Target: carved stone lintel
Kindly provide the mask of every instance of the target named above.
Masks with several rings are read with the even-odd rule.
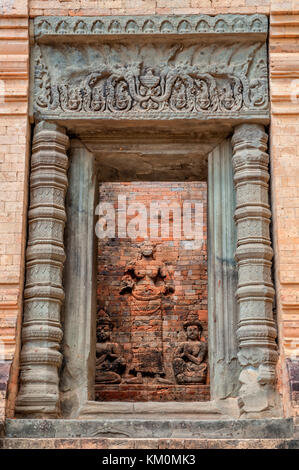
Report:
[[[78,117],[98,119],[199,119],[227,118],[231,119],[250,118],[269,119],[267,56],[266,44],[262,41],[240,41],[224,43],[218,39],[211,43],[194,41],[193,43],[180,42],[168,43],[162,41],[146,44],[140,39],[131,44],[124,45],[120,43],[75,44],[72,48],[59,47],[55,44],[41,44],[35,46],[32,56],[34,72],[34,98],[33,106],[35,115],[47,119],[78,119]],[[57,69],[57,62],[64,66]]]
[[[275,367],[277,359],[276,330],[272,312],[274,292],[271,276],[271,268],[272,252],[269,229],[270,219],[271,214],[268,199],[268,188],[269,174],[268,169],[269,157],[267,153],[267,135],[262,125],[254,124],[242,124],[236,127],[232,140],[234,152],[233,156],[234,176],[237,202],[235,214],[235,221],[237,225],[237,243],[236,258],[238,265],[238,281],[237,298],[239,305],[239,325],[237,333],[239,344],[238,358],[242,369],[239,379],[241,383],[239,403],[242,411],[250,416],[263,412],[267,413],[277,405],[275,390]]]
[[[66,218],[64,202],[67,185],[67,178],[66,174],[68,163],[66,152],[68,140],[64,130],[57,125],[44,122],[40,122],[35,128],[32,149],[30,188],[30,206],[28,216],[29,231],[26,258],[26,282],[24,294],[24,313],[22,338],[20,388],[17,400],[16,409],[17,414],[27,414],[38,416],[50,415],[55,417],[58,412],[58,385],[59,381],[58,370],[61,364],[62,356],[59,350],[62,337],[62,332],[60,320],[60,311],[64,296],[62,284],[62,270],[65,257],[63,240],[64,228]]]

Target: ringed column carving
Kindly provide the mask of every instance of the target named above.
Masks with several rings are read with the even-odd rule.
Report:
[[[57,416],[59,412],[58,370],[61,364],[62,356],[59,350],[63,334],[60,321],[60,315],[64,294],[62,283],[62,272],[65,256],[63,239],[66,216],[64,203],[67,186],[67,175],[68,159],[66,153],[68,139],[64,130],[55,124],[40,122],[35,129],[32,148],[30,187],[30,204],[28,216],[28,242],[26,254],[26,281],[24,293],[24,312],[22,337],[20,387],[16,407],[16,413],[39,417],[45,415],[53,417]]]
[[[239,404],[241,411],[249,417],[257,417],[262,414],[274,416],[275,412],[274,408],[278,405],[275,389],[275,368],[278,355],[276,341],[277,332],[273,316],[273,308],[274,290],[271,275],[272,258],[273,254],[271,244],[269,227],[271,215],[269,204],[268,188],[269,174],[268,170],[269,158],[267,151],[267,142],[268,138],[263,125],[255,124],[241,124],[235,128],[232,140],[233,151],[234,182],[236,190],[236,203],[235,220],[237,227],[237,241],[236,258],[238,269],[238,278],[237,299],[239,306],[239,321],[237,335],[239,342],[239,349],[238,358],[242,369],[239,378],[241,385],[239,392]]]

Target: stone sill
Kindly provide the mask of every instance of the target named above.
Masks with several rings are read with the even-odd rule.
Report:
[[[146,439],[222,439],[290,439],[294,438],[294,424],[292,418],[284,419],[260,419],[216,420],[203,420],[186,418],[172,419],[159,417],[160,419],[143,418],[135,419],[126,418],[108,419],[84,419],[79,420],[71,419],[7,419],[5,423],[5,438],[30,439],[50,438],[54,439],[101,438],[130,439],[134,441],[136,437]]]
[[[187,402],[172,401],[164,402],[156,402],[152,401],[142,402],[135,402],[113,401],[109,402],[89,401],[83,406],[80,412],[79,419],[100,419],[117,417],[121,417],[133,419],[146,418],[147,415],[149,419],[161,419],[162,415],[166,419],[173,418],[188,417],[188,419],[230,419],[239,417],[239,409],[235,399],[229,399],[219,405],[213,401]]]
[[[20,438],[18,439],[10,438],[0,439],[0,449],[299,449],[299,439],[142,439],[84,438],[71,439],[57,438],[42,439]]]

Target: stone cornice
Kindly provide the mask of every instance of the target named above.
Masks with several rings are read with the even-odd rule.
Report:
[[[214,16],[204,15],[172,15],[168,16],[164,15],[144,16],[122,16],[116,17],[112,16],[90,17],[56,17],[52,16],[38,17],[34,19],[34,37],[40,41],[50,41],[57,37],[87,37],[110,37],[137,36],[181,36],[192,35],[196,36],[203,35],[207,36],[212,35],[230,35],[251,34],[259,37],[259,39],[265,39],[268,31],[268,20],[267,16],[259,14],[252,15],[218,15]]]

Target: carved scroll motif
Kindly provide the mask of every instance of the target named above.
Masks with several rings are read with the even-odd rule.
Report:
[[[42,58],[41,50],[37,47],[35,67],[35,110],[40,113],[59,114],[64,111],[69,117],[83,114],[95,116],[106,115],[132,116],[137,115],[141,117],[150,114],[162,118],[170,114],[174,116],[185,115],[213,114],[223,116],[241,112],[255,112],[268,109],[267,67],[262,53],[259,58],[254,58],[254,52],[260,49],[262,45],[258,43],[253,45],[251,55],[244,59],[244,63],[238,63],[233,65],[229,63],[193,64],[194,59],[183,65],[178,60],[178,64],[142,65],[141,58],[129,65],[120,64],[116,66],[102,58],[96,71],[89,72],[90,66],[86,67],[86,72],[72,70],[69,78],[51,79],[48,68]],[[200,50],[195,53],[190,45],[190,52],[187,48],[185,55],[192,54],[198,58]],[[238,49],[235,45],[228,53],[230,57],[237,53]],[[175,46],[167,52],[169,57],[177,51]],[[249,63],[252,63],[249,75]],[[138,54],[144,54],[141,49]]]

